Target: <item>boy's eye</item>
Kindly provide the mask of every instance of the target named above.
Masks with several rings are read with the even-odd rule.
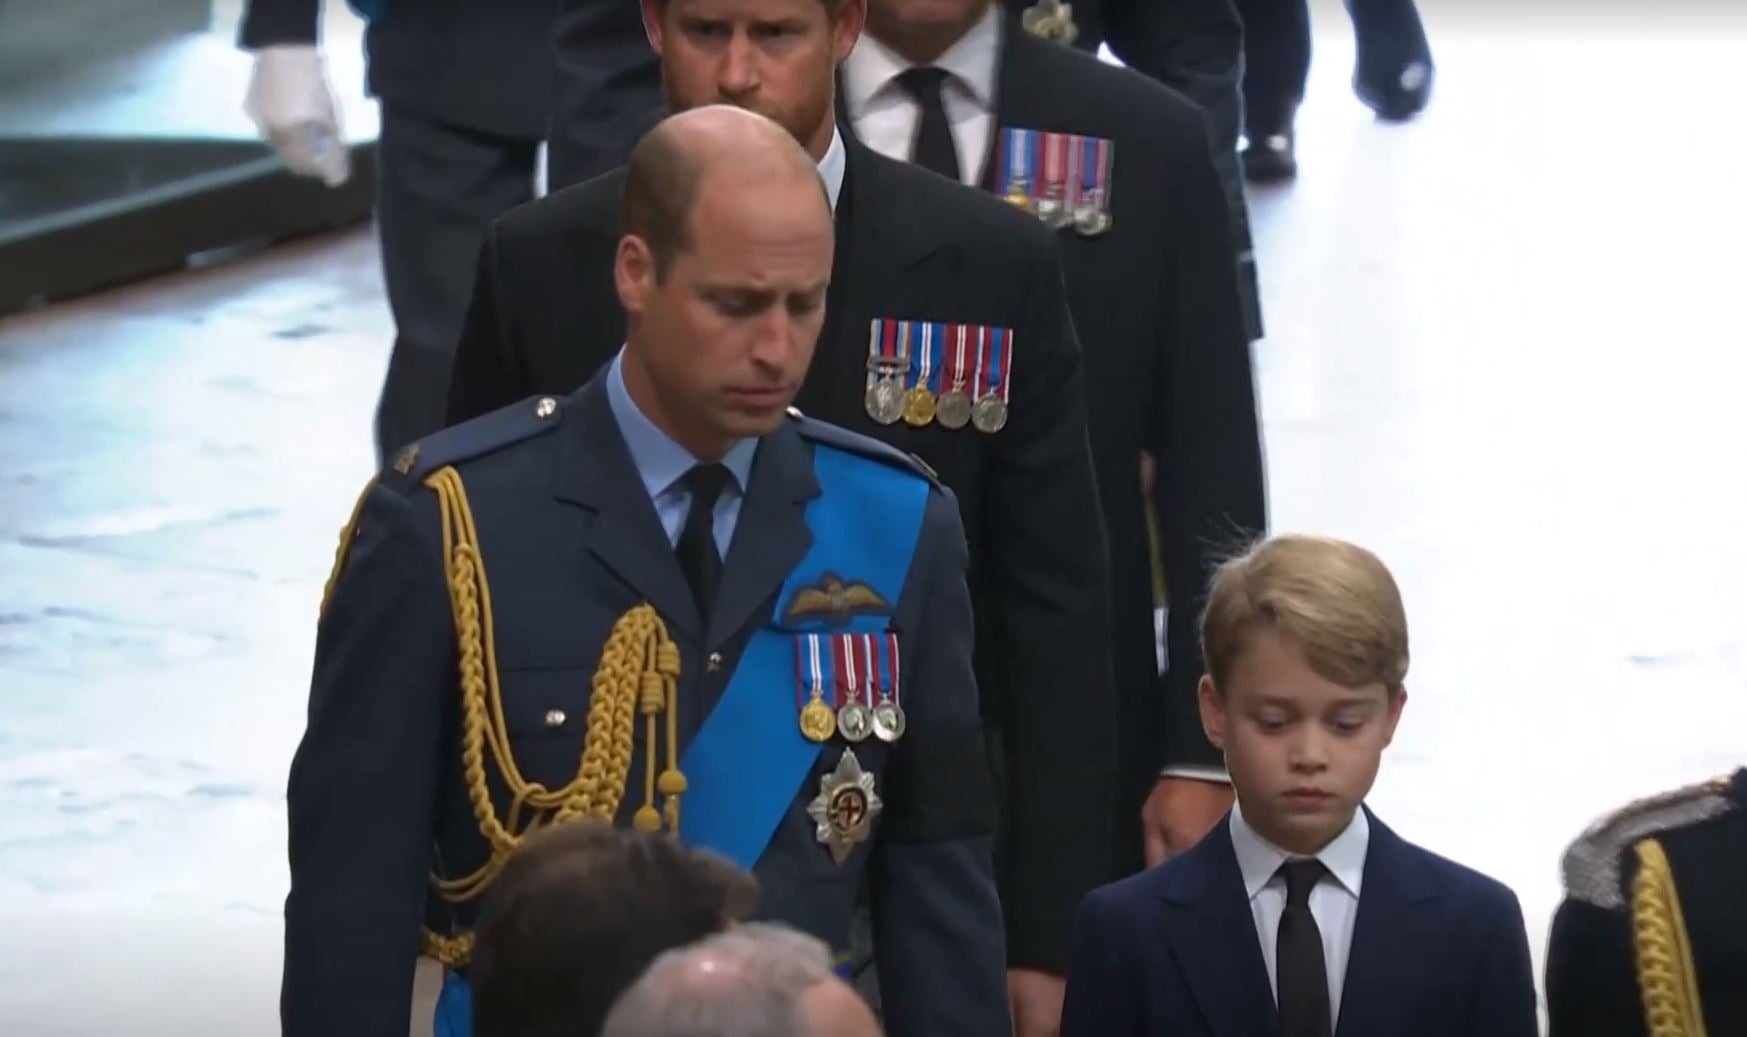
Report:
[[[1284,730],[1288,723],[1284,717],[1273,715],[1264,715],[1256,717],[1256,723],[1261,730],[1268,733],[1277,733]]]

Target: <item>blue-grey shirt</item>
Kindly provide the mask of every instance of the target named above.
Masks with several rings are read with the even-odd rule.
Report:
[[[676,543],[690,506],[690,495],[680,480],[700,461],[650,421],[631,397],[622,376],[623,349],[610,366],[607,387],[610,407],[670,543]],[[732,476],[717,503],[714,516],[714,536],[719,552],[725,560],[737,523],[758,441],[750,438],[737,442],[721,460]]]

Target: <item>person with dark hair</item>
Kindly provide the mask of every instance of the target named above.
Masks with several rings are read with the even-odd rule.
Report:
[[[1101,807],[1112,824],[1110,879],[1125,876],[1170,854],[1185,852],[1216,824],[1233,802],[1229,781],[1197,718],[1196,684],[1201,668],[1194,625],[1221,544],[1255,535],[1266,526],[1264,472],[1254,383],[1239,280],[1203,114],[1188,100],[1140,75],[1026,33],[990,0],[868,0],[868,31],[843,67],[846,128],[871,149],[984,190],[1034,217],[1058,237],[1073,324],[1084,344],[1090,435],[1102,506],[1113,606],[1109,640],[1120,713],[1119,788]],[[1058,1022],[1066,946],[1041,957],[1015,996],[1020,1037],[1051,1033]],[[1156,503],[1159,558],[1170,600],[1165,629],[1167,667],[1161,678],[1147,520],[1149,492]],[[1140,476],[1143,451],[1154,459],[1152,488]]]
[[[835,247],[828,198],[811,158],[773,121],[735,107],[707,106],[666,119],[633,152],[610,279],[628,317],[625,343],[602,372],[568,397],[540,396],[411,444],[366,490],[344,534],[320,617],[307,727],[288,781],[291,875],[281,1009],[285,1037],[403,1037],[410,1019],[445,1036],[470,1034],[479,898],[505,878],[531,891],[566,882],[564,854],[512,860],[527,833],[584,819],[676,835],[758,876],[758,917],[790,924],[844,953],[859,909],[871,916],[891,1037],[1010,1037],[1002,921],[991,859],[996,812],[978,714],[965,540],[954,497],[910,456],[792,409],[822,327]],[[481,1007],[494,1014],[516,997],[517,956],[564,939],[558,927],[611,889],[571,890],[546,917],[511,888],[487,938]],[[413,977],[421,953],[443,972],[435,1012],[411,1013]],[[620,878],[651,883],[638,897],[672,896],[658,868],[627,865]],[[693,929],[717,922],[714,894],[689,919]]]
[[[859,43],[867,0],[642,0],[645,25],[658,53],[669,108],[731,103],[781,123],[813,159],[832,204],[836,245],[823,331],[796,400],[803,412],[917,455],[955,495],[963,518],[976,623],[976,676],[1002,822],[997,849],[1012,982],[1020,987],[1065,964],[1073,914],[1083,895],[1109,877],[1120,724],[1109,655],[1113,580],[1087,413],[1095,405],[1086,353],[1107,344],[1077,331],[1061,269],[1063,252],[1081,245],[983,192],[883,155],[858,139],[838,102],[838,68]],[[486,242],[451,384],[450,421],[467,420],[535,394],[569,392],[612,363],[624,339],[627,318],[614,284],[625,173],[617,170],[522,206],[495,222]],[[1198,117],[1184,119],[1201,159],[1184,165],[1197,189],[1170,193],[1172,229],[1193,236],[1208,226],[1223,257],[1190,272],[1204,290],[1185,294],[1190,323],[1205,319],[1217,344],[1198,352],[1226,372],[1249,367],[1224,212]],[[1176,381],[1185,403],[1202,405],[1223,431],[1254,411],[1248,386],[1226,412],[1230,382]],[[1151,256],[1165,246],[1125,214],[1103,253],[1132,258],[1125,241]],[[1110,378],[1152,384],[1167,373],[1150,358],[1135,357],[1135,367],[1106,367]],[[1140,459],[1135,447],[1112,490],[1132,494]],[[1227,472],[1209,459],[1206,472],[1239,483],[1249,475],[1242,459]],[[1152,610],[1143,602],[1140,636],[1151,639]],[[1201,185],[1211,187],[1210,207],[1176,203],[1201,196]],[[1138,290],[1163,295],[1155,281]]]
[[[509,860],[487,894],[481,908],[470,969],[477,1037],[583,1037],[597,1032],[614,1002],[662,952],[698,941],[750,915],[757,905],[757,880],[717,854],[692,848],[664,835],[623,830],[604,824],[572,821],[531,834]]]

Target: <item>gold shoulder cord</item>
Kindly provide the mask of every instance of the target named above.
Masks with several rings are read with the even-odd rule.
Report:
[[[1706,1033],[1691,946],[1666,852],[1656,839],[1644,839],[1633,847],[1640,865],[1632,883],[1632,919],[1639,985],[1650,1037],[1705,1037]]]
[[[676,691],[680,656],[655,608],[645,603],[632,608],[614,624],[593,677],[586,737],[577,775],[566,786],[551,790],[522,778],[511,751],[497,668],[491,599],[472,515],[462,480],[453,467],[444,467],[424,480],[439,499],[445,572],[458,643],[462,717],[462,762],[469,800],[491,856],[478,871],[454,881],[432,874],[432,883],[447,903],[463,903],[477,898],[490,886],[527,833],[553,824],[580,819],[613,823],[626,789],[632,758],[636,714],[644,715],[646,747],[643,804],[634,815],[633,826],[640,831],[680,830],[680,799],[688,785],[678,766]],[[424,953],[448,967],[465,966],[472,950],[472,933],[449,936],[425,928],[421,934]],[[506,818],[499,819],[493,807],[484,761],[488,749],[511,797]],[[335,567],[324,592],[324,611],[343,567],[362,507],[362,497],[343,533]],[[665,713],[666,766],[657,778],[658,715]],[[664,796],[661,812],[654,805],[657,790]]]

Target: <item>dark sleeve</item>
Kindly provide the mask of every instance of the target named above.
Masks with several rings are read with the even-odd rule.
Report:
[[[1487,941],[1480,949],[1479,975],[1472,998],[1473,1012],[1467,1032],[1474,1037],[1539,1037],[1539,1021],[1533,970],[1525,925],[1519,902],[1513,893],[1500,887],[1500,898],[1493,911],[1494,920]]]
[[[1156,735],[1160,765],[1221,765],[1221,756],[1205,738],[1196,701],[1196,685],[1204,669],[1197,629],[1212,571],[1221,553],[1264,531],[1266,523],[1264,476],[1250,349],[1243,322],[1235,267],[1220,258],[1229,255],[1229,229],[1218,208],[1219,186],[1205,148],[1196,146],[1200,115],[1182,105],[1167,166],[1176,188],[1164,195],[1171,221],[1160,241],[1167,273],[1162,323],[1170,339],[1158,369],[1163,379],[1155,397],[1155,505],[1169,606],[1167,632],[1168,669],[1163,676],[1163,727]]]
[[[456,682],[449,603],[436,542],[434,506],[417,524],[409,499],[380,486],[369,493],[347,564],[319,626],[306,732],[293,760],[288,789],[290,892],[286,903],[281,1015],[285,1037],[325,1037],[342,1033],[371,1037],[405,1037],[430,864],[445,712]]]
[[[1139,1016],[1139,991],[1133,972],[1133,951],[1119,945],[1119,934],[1112,922],[1115,912],[1108,893],[1099,892],[1087,898],[1074,929],[1060,1037],[1138,1037],[1143,1033]]]
[[[990,858],[995,819],[993,792],[985,759],[971,658],[971,608],[965,580],[967,556],[961,522],[950,495],[941,492],[931,500],[913,572],[925,574],[928,588],[921,629],[909,641],[916,646],[903,695],[908,721],[906,734],[897,744],[886,790],[886,812],[870,869],[875,946],[886,1032],[893,1037],[1010,1037],[1001,910]]]
[[[1000,686],[992,696],[1000,703],[1008,814],[1003,844],[1004,900],[1008,913],[1011,964],[1059,973],[1065,969],[1073,917],[1083,896],[1108,878],[1112,803],[1116,794],[1116,711],[1109,652],[1108,551],[1088,438],[1085,372],[1080,348],[1068,309],[1055,239],[1040,223],[1026,226],[1036,237],[1024,324],[1014,331],[1010,425],[996,436],[985,478],[979,600],[988,612],[992,638],[985,657]]]
[[[1613,911],[1568,897],[1558,908],[1553,919],[1546,959],[1546,994],[1551,1037],[1645,1037],[1645,1016],[1638,993],[1632,934],[1626,910]]]
[[[519,360],[519,337],[499,305],[497,284],[500,252],[498,230],[495,225],[487,231],[480,255],[474,288],[458,342],[449,382],[446,424],[451,426],[516,402],[536,391],[528,385]]]
[[[1248,213],[1237,146],[1242,120],[1243,24],[1232,0],[1130,0],[1108,5],[1107,43],[1124,64],[1173,88],[1200,106],[1207,116],[1206,131],[1229,216],[1232,254],[1236,258],[1247,340],[1262,337],[1258,287]]]
[[[318,43],[320,0],[249,0],[239,30],[239,47],[252,50],[278,44],[313,44]]]
[[[651,126],[662,108],[659,62],[648,41],[637,0],[561,0],[555,36],[556,59],[552,103],[552,123],[548,137],[548,181],[551,192],[584,181],[623,165],[640,136]]]

